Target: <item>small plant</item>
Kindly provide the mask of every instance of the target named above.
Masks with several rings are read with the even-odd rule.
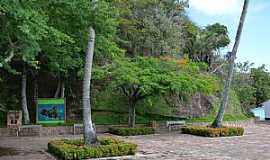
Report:
[[[154,134],[155,132],[155,130],[153,128],[149,127],[132,128],[124,127],[111,127],[110,129],[109,127],[109,131],[112,135],[113,134],[124,136],[128,136],[143,135]]]
[[[228,127],[218,128],[214,128],[203,126],[192,126],[188,127],[182,128],[182,133],[187,134],[202,136],[207,137],[219,137],[236,136],[242,136],[244,133],[244,128],[238,127]]]
[[[102,137],[104,138],[98,138],[98,141],[96,145],[90,146],[85,146],[82,139],[74,140],[63,139],[61,140],[54,140],[49,142],[48,145],[48,151],[56,156],[60,159],[67,160],[77,160],[91,158],[110,157],[114,156],[133,155],[135,154],[137,147],[137,145],[132,143],[128,143],[123,141],[107,137]]]

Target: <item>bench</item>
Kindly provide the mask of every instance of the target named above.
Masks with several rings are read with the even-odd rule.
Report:
[[[76,128],[83,128],[83,124],[79,123],[75,123],[77,124],[73,124],[73,135],[76,135]],[[95,124],[93,122],[93,127],[95,130]]]
[[[183,121],[167,121],[166,124],[166,128],[167,126],[170,132],[171,130],[173,125],[174,126],[184,126],[186,124],[185,121],[181,120]]]

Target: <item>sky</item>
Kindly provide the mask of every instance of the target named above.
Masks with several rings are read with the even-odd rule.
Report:
[[[243,62],[247,61],[255,63],[255,66],[259,66],[263,64],[267,65],[268,70],[270,70],[270,0],[250,0],[248,11],[243,30],[240,43],[237,54],[237,62]],[[204,26],[218,22],[222,24],[227,26],[231,40],[231,44],[223,50],[224,53],[232,49],[238,25],[239,20],[241,13],[244,0],[189,0],[189,5],[188,14],[192,20],[200,26]]]

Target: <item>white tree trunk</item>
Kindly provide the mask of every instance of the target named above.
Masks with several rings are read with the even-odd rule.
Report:
[[[61,85],[61,78],[59,74],[58,79],[57,88],[54,95],[54,98],[58,98],[59,96]]]
[[[62,81],[61,88],[61,98],[64,98],[65,96],[65,85],[64,81]]]
[[[84,142],[87,146],[96,142],[96,135],[95,130],[92,123],[91,114],[90,92],[91,77],[93,58],[94,50],[95,36],[95,32],[93,28],[91,26],[89,29],[89,36],[87,48],[86,53],[84,70],[83,89],[83,97],[82,101],[83,105],[83,114],[84,134]]]
[[[236,36],[235,41],[232,52],[231,51],[231,56],[229,60],[229,69],[227,78],[224,89],[223,94],[223,98],[220,105],[219,111],[215,120],[212,125],[213,127],[217,127],[218,128],[222,127],[222,123],[225,111],[228,101],[229,96],[229,91],[232,79],[233,78],[234,62],[236,58],[236,55],[238,47],[240,42],[240,38],[242,33],[243,26],[245,19],[247,11],[249,0],[245,0],[244,2],[243,9],[241,15],[239,24]]]
[[[22,76],[21,83],[21,102],[24,118],[24,124],[29,124],[30,122],[29,114],[27,104],[26,90],[27,84],[27,74],[25,66],[23,66]]]

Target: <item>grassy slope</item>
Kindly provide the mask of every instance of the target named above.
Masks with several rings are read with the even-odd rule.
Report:
[[[230,90],[230,95],[228,107],[226,108],[226,112],[224,116],[224,121],[231,121],[246,120],[250,118],[244,114],[243,114],[242,110],[240,106],[241,106],[240,102],[238,99],[238,98],[233,90]],[[219,107],[220,101],[216,101],[213,107],[212,114],[211,112],[208,116],[196,118],[192,118],[187,120],[189,122],[213,122],[218,111]]]
[[[251,117],[248,117],[242,114],[243,115],[230,115],[226,114],[224,117],[224,121],[233,121],[246,120],[250,118]],[[192,118],[187,120],[187,122],[213,122],[215,118],[215,116],[211,115],[209,115],[209,116],[197,118]]]

